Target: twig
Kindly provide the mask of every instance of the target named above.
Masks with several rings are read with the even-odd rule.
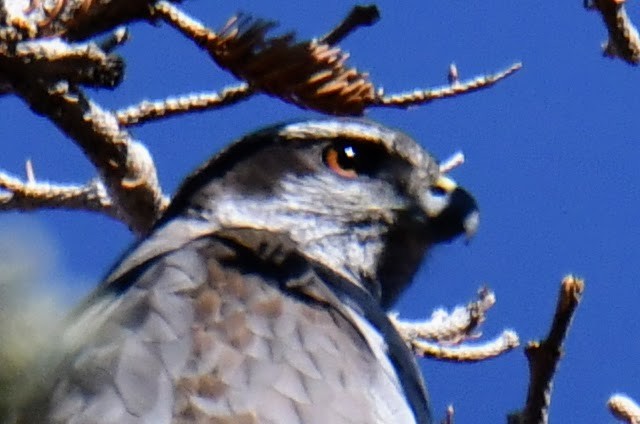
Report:
[[[454,405],[448,405],[446,410],[446,414],[444,419],[442,420],[442,424],[454,424],[454,420],[455,410],[453,406]]]
[[[25,41],[17,44],[15,52],[15,59],[24,62],[24,79],[42,79],[52,81],[65,80],[72,83],[90,86],[113,88],[123,80],[124,62],[118,55],[107,54],[94,43],[81,44],[77,45],[69,44],[59,39],[55,38],[43,40]]]
[[[460,150],[448,158],[440,163],[439,168],[440,166],[440,173],[444,174],[448,173],[452,170],[464,164],[465,159],[464,155]]]
[[[483,288],[478,293],[479,299],[463,307],[456,307],[450,314],[444,310],[438,310],[433,313],[430,320],[410,322],[401,320],[394,314],[390,314],[390,319],[404,340],[417,355],[430,357],[439,360],[459,362],[476,362],[495,357],[509,351],[518,346],[519,342],[517,334],[512,331],[505,331],[494,340],[481,344],[471,345],[462,343],[470,339],[476,339],[480,336],[474,332],[485,319],[486,312],[495,304],[495,295],[490,290]]]
[[[450,85],[438,88],[423,90],[418,90],[408,93],[393,94],[386,96],[383,92],[379,92],[375,100],[368,106],[373,107],[384,107],[407,108],[428,103],[435,100],[455,97],[488,88],[518,71],[522,68],[522,63],[516,63],[499,73],[476,77],[470,80],[461,82],[455,81]]]
[[[98,42],[98,47],[106,53],[110,53],[127,42],[130,37],[128,30],[124,26],[116,29],[112,32],[106,37]]]
[[[624,6],[625,0],[585,0],[584,4],[586,9],[597,10],[600,14],[608,32],[609,38],[603,45],[603,55],[613,58],[619,57],[629,64],[635,66],[640,65],[640,36],[637,29],[629,17]]]
[[[478,362],[494,358],[510,351],[519,346],[519,339],[516,333],[510,330],[506,330],[493,340],[480,344],[473,345],[467,344],[463,344],[456,346],[445,346],[432,343],[422,340],[411,340],[411,347],[415,354],[424,357],[428,357],[439,360],[459,363],[464,362]]]
[[[364,6],[360,5],[355,5],[344,20],[340,23],[326,35],[320,38],[320,42],[330,45],[335,45],[344,39],[350,34],[357,29],[364,26],[371,26],[380,20],[380,14],[376,5],[368,5]]]
[[[38,209],[54,209],[83,210],[101,213],[117,219],[120,219],[104,187],[99,181],[95,180],[85,186],[69,185],[62,185],[30,181],[30,177],[24,182],[17,178],[0,171],[0,211],[28,211]]]
[[[509,415],[509,423],[526,424],[546,424],[548,420],[548,410],[550,405],[553,380],[554,375],[563,352],[562,347],[575,312],[580,301],[584,290],[584,281],[574,276],[567,276],[562,281],[554,318],[548,336],[541,342],[530,342],[525,350],[526,355],[529,365],[530,378],[526,404],[523,410]]]
[[[34,184],[36,183],[35,174],[32,161],[28,158],[25,162],[25,171],[27,180],[26,183],[29,184]]]
[[[199,46],[203,47],[210,43],[216,42],[218,38],[217,34],[198,21],[179,9],[168,1],[162,0],[155,3],[152,10],[154,18],[159,18],[169,25],[180,32],[188,38],[196,42]]]
[[[459,83],[459,73],[457,67],[454,62],[449,65],[449,68],[447,76],[448,81],[450,85],[455,85],[453,84]]]
[[[612,396],[611,396],[607,403],[610,411],[616,418],[628,424],[640,424],[640,407],[633,399],[623,394],[617,394]]]
[[[119,124],[125,127],[137,125],[141,125],[149,121],[168,118],[188,113],[217,109],[233,105],[249,98],[254,93],[247,84],[240,84],[240,85],[226,88],[219,93],[201,93],[189,95],[157,101],[144,101],[139,104],[120,110],[114,112]]]
[[[126,32],[118,28],[103,41],[98,43],[72,44],[58,37],[35,40],[20,41],[20,36],[16,39],[4,40],[0,39],[0,95],[11,93],[13,89],[10,82],[2,76],[5,67],[12,67],[19,62],[24,80],[42,80],[54,83],[61,80],[74,84],[104,88],[113,88],[121,82],[124,74],[124,61],[118,56],[110,53],[101,47],[105,47],[110,50],[126,40]],[[12,33],[0,30],[0,36]]]
[[[474,333],[485,319],[487,311],[496,303],[495,295],[491,290],[483,288],[478,291],[478,300],[470,303],[465,306],[458,306],[450,313],[443,309],[435,310],[429,320],[411,322],[398,319],[396,315],[389,315],[392,321],[405,340],[410,344],[419,339],[451,344],[457,344],[469,339],[478,338]]]

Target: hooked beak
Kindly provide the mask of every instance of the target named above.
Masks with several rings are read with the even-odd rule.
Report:
[[[451,179],[445,176],[440,176],[436,182],[428,188],[426,195],[423,201],[423,206],[432,224],[432,229],[436,242],[449,241],[463,234],[468,241],[476,233],[479,223],[479,213],[476,201],[468,192],[460,187]]]

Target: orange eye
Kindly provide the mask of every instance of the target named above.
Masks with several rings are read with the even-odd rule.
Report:
[[[325,165],[335,173],[343,178],[354,179],[362,175],[373,176],[377,175],[383,165],[387,160],[386,150],[381,146],[377,144],[369,142],[357,142],[345,140],[334,142],[324,149],[323,156],[323,161]]]
[[[357,167],[357,153],[353,146],[346,145],[344,146],[330,146],[325,150],[323,159],[325,164],[335,173],[342,177],[353,179],[358,176]]]

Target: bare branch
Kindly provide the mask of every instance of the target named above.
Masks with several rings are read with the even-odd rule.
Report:
[[[25,171],[27,179],[27,183],[30,184],[34,184],[36,183],[35,174],[32,162],[30,159],[27,159],[25,163]]]
[[[119,218],[113,205],[103,186],[99,181],[95,180],[84,186],[31,182],[29,176],[26,182],[0,171],[0,211],[27,211],[39,209],[55,209],[82,210],[101,213],[117,219]]]
[[[186,37],[192,40],[200,47],[205,47],[208,43],[215,42],[218,38],[216,34],[201,23],[180,10],[180,9],[174,6],[168,1],[161,0],[156,3],[153,9],[153,16],[160,19],[180,32]]]
[[[479,326],[485,319],[486,312],[495,304],[495,295],[489,289],[481,289],[478,294],[479,299],[463,307],[457,307],[450,313],[444,310],[435,310],[430,320],[411,322],[399,320],[396,315],[390,314],[390,319],[405,341],[417,355],[445,361],[464,362],[476,362],[496,357],[513,349],[519,345],[518,335],[512,331],[505,331],[494,340],[482,344],[470,345],[461,343],[470,339],[475,339],[480,336],[474,333]]]
[[[456,152],[450,157],[443,161],[439,165],[440,173],[444,174],[448,173],[454,169],[464,164],[465,159],[464,154],[460,151]]]
[[[223,89],[221,93],[200,93],[157,101],[144,101],[139,104],[114,112],[119,124],[124,127],[137,125],[141,125],[147,122],[155,120],[163,119],[188,113],[217,109],[233,105],[249,98],[254,93],[245,83],[240,85]]]
[[[62,80],[75,84],[105,88],[113,88],[122,81],[124,70],[124,62],[119,56],[106,52],[100,45],[112,49],[126,40],[126,31],[118,29],[99,45],[93,42],[82,44],[71,44],[57,37],[38,40],[17,41],[13,40],[0,40],[0,94],[6,94],[13,91],[11,84],[2,75],[6,67],[12,67],[19,62],[23,79],[44,80],[52,83]],[[4,31],[4,35],[12,33]]]
[[[428,357],[443,361],[449,361],[458,363],[463,362],[478,362],[494,358],[510,351],[519,346],[519,339],[516,333],[506,329],[503,333],[491,341],[476,345],[464,344],[456,346],[445,346],[421,340],[412,340],[410,345],[415,354],[424,357]]]
[[[363,5],[355,5],[344,20],[340,23],[326,35],[320,38],[320,42],[331,45],[335,45],[344,39],[357,29],[364,26],[371,26],[380,20],[380,14],[377,6],[373,5],[361,6]]]
[[[548,420],[548,411],[550,404],[553,378],[562,354],[562,347],[575,312],[580,301],[584,290],[584,281],[572,275],[563,278],[553,321],[550,330],[546,338],[541,342],[530,342],[525,350],[529,366],[530,378],[526,404],[523,410],[509,416],[509,423],[528,424],[546,424]]]
[[[640,424],[640,407],[634,400],[623,394],[617,394],[612,396],[611,396],[607,403],[610,411],[616,418],[628,424]]]
[[[23,78],[44,79],[51,81],[66,80],[72,83],[84,85],[113,88],[123,80],[124,62],[120,57],[110,54],[106,54],[94,43],[75,45],[69,44],[57,38],[43,40],[27,41],[16,44],[15,58],[25,64],[24,68],[27,73]]]
[[[81,148],[97,169],[112,201],[112,207],[118,210],[110,215],[121,218],[135,233],[142,234],[149,230],[166,204],[157,180],[154,162],[146,148],[118,126],[115,116],[103,110],[84,95],[77,83],[90,83],[95,81],[112,84],[121,78],[122,62],[114,56],[108,55],[95,44],[91,43],[84,46],[75,46],[65,43],[60,37],[47,40],[21,41],[14,43],[0,43],[0,73],[3,85],[7,85],[30,106],[33,111],[46,117],[54,123]],[[65,6],[77,0],[61,0]],[[25,6],[21,4],[19,10],[24,12]]]
[[[619,57],[629,64],[635,66],[640,65],[640,36],[637,29],[627,14],[624,4],[627,0],[585,0],[584,4],[586,9],[597,10],[600,14],[608,32],[609,38],[603,45],[603,55],[613,58]]]
[[[98,47],[106,53],[110,53],[128,41],[130,36],[128,30],[124,27],[119,27],[106,36],[106,37],[98,42]]]
[[[434,312],[429,320],[411,322],[400,320],[394,315],[390,316],[396,327],[408,344],[412,345],[415,339],[429,340],[441,343],[456,344],[472,338],[478,338],[474,333],[485,319],[487,311],[496,303],[495,294],[489,289],[483,288],[478,291],[478,300],[470,303],[465,306],[458,306],[450,313],[443,309],[439,309]]]
[[[442,424],[454,424],[454,419],[455,411],[454,407],[451,404],[447,406],[445,417],[442,421]]]
[[[238,78],[247,82],[251,88],[282,99],[297,106],[335,115],[362,115],[368,107],[386,107],[405,108],[429,102],[438,99],[449,98],[487,88],[517,71],[522,65],[517,63],[504,71],[494,75],[481,76],[463,83],[455,81],[449,86],[436,89],[386,96],[371,83],[369,76],[345,65],[348,55],[330,43],[340,40],[363,22],[372,23],[376,20],[351,21],[347,17],[345,26],[336,29],[319,41],[296,41],[294,33],[272,36],[267,35],[277,25],[273,22],[242,16],[233,17],[217,34],[166,1],[159,1],[155,8],[156,15],[178,30],[207,52],[220,67],[229,71]],[[350,16],[359,15],[355,10]]]
[[[59,36],[71,41],[78,41],[83,40],[132,21],[151,18],[151,9],[156,0],[57,0],[53,1],[35,0],[4,0],[6,15],[6,22],[21,33],[21,39],[28,39]]]
[[[136,233],[143,234],[147,232],[159,216],[166,203],[159,186],[153,161],[147,149],[140,143],[133,140],[128,133],[120,129],[114,115],[104,111],[97,105],[85,97],[79,89],[63,83],[49,85],[31,80],[26,81],[19,77],[19,66],[16,66],[18,74],[10,74],[10,81],[15,90],[31,107],[34,111],[47,117],[76,142],[97,169],[106,185],[108,193],[118,209],[117,215]]]
[[[455,97],[488,88],[516,72],[522,68],[522,63],[516,63],[499,73],[476,77],[467,81],[459,82],[455,79],[451,85],[433,89],[419,90],[408,93],[393,94],[388,96],[380,91],[374,102],[370,106],[404,108],[425,104],[435,100]]]
[[[269,38],[266,34],[277,25],[273,22],[242,16],[232,18],[218,33],[208,29],[168,3],[161,1],[155,6],[158,15],[204,49],[221,68],[229,70],[234,76],[249,83],[251,87],[295,105],[337,115],[361,115],[365,106],[364,101],[373,101],[374,89],[366,75],[344,66],[347,56],[340,49],[315,41],[296,42],[293,32]]]

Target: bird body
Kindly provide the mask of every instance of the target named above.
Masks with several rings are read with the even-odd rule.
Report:
[[[478,214],[472,197],[440,175],[437,163],[409,137],[369,121],[333,119],[284,124],[249,135],[218,154],[185,181],[166,212],[148,236],[127,252],[96,291],[71,315],[60,341],[65,352],[51,379],[51,388],[25,412],[24,422],[84,424],[245,423],[431,423],[431,412],[423,379],[410,352],[385,313],[408,284],[429,247],[475,229]]]

